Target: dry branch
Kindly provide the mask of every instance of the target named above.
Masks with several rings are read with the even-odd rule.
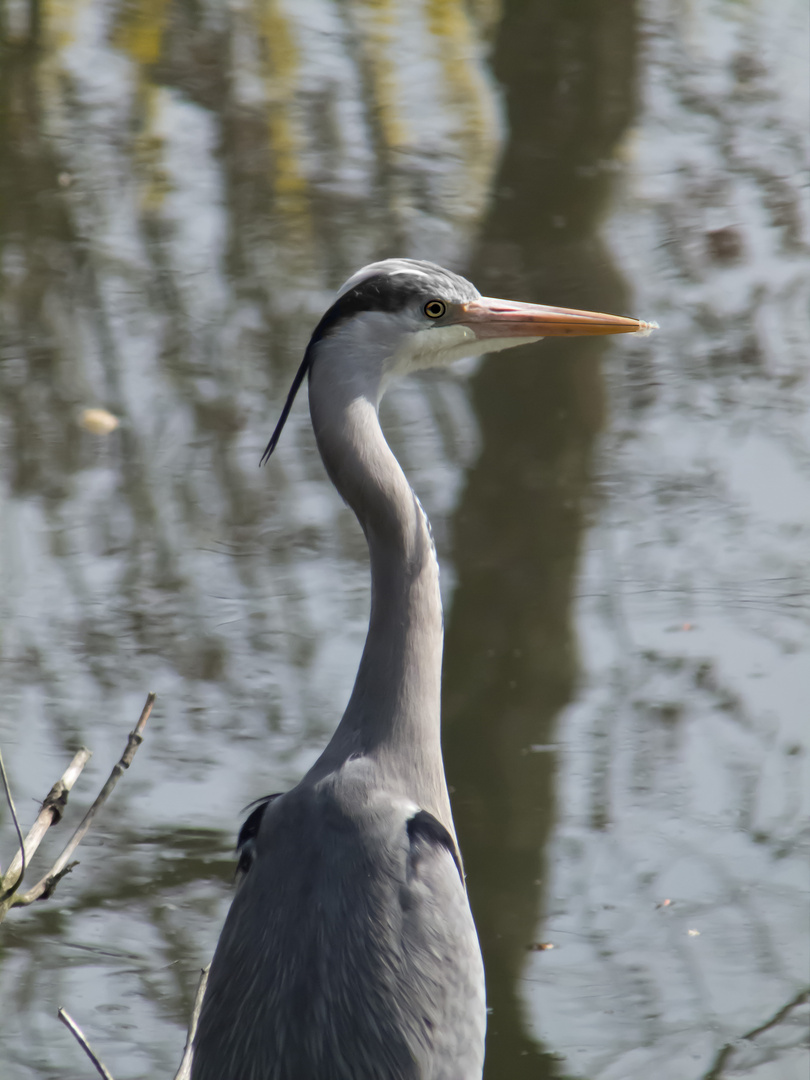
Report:
[[[720,1080],[729,1059],[733,1054],[737,1044],[743,1041],[754,1041],[758,1036],[782,1023],[794,1009],[810,1001],[810,987],[804,987],[788,1002],[783,1006],[770,1018],[755,1028],[743,1034],[734,1042],[726,1043],[718,1052],[708,1072],[704,1074],[704,1080]]]
[[[112,1076],[98,1057],[91,1047],[82,1030],[65,1010],[61,1006],[57,1014],[59,1019],[72,1033],[93,1064],[103,1080],[113,1080]]]
[[[47,899],[52,893],[57,883],[76,864],[68,861],[91,826],[98,812],[109,796],[123,773],[130,765],[143,739],[143,731],[152,709],[156,695],[150,692],[147,697],[140,717],[134,729],[130,732],[125,749],[99,794],[50,870],[34,887],[24,893],[15,892],[22,880],[28,860],[37,849],[48,828],[60,820],[68,793],[90,756],[90,751],[84,749],[78,752],[63,776],[52,789],[43,804],[39,815],[27,838],[23,841],[1,760],[0,766],[20,843],[20,849],[4,878],[0,882],[0,922],[11,907],[27,905],[38,899]]]
[[[207,982],[210,964],[202,969],[196,992],[192,1013],[180,1066],[173,1080],[190,1080],[192,1060],[193,1046]],[[58,1018],[69,1029],[92,1062],[99,1074],[106,1080],[114,1079],[92,1048],[82,1030],[62,1006],[58,1011]]]
[[[193,1048],[193,1042],[195,1037],[203,1000],[207,983],[210,964],[202,969],[196,993],[181,1064],[173,1080],[190,1080]]]
[[[29,864],[50,826],[58,824],[62,817],[67,801],[68,794],[92,755],[89,749],[82,747],[76,754],[63,775],[51,789],[43,802],[39,813],[24,842],[24,863]],[[23,855],[22,850],[17,853],[9,867],[3,880],[9,883],[13,880],[16,886],[18,879],[23,877]]]
[[[49,827],[61,820],[68,794],[92,754],[86,747],[77,752],[67,769],[45,798],[36,820],[24,840],[1,756],[0,761],[0,774],[19,841],[19,849],[5,875],[0,875],[0,922],[11,906],[26,905],[38,899],[49,897],[58,881],[75,865],[69,859],[91,826],[98,812],[109,796],[123,773],[130,765],[143,739],[143,732],[157,695],[149,693],[137,724],[130,734],[123,754],[112,770],[110,776],[49,872],[29,891],[18,896],[15,891],[24,877],[26,867],[38,848]],[[193,1046],[207,983],[209,968],[202,970],[196,993],[181,1064],[173,1080],[190,1080]],[[90,1045],[81,1028],[61,1006],[58,1011],[58,1018],[71,1032],[88,1057],[103,1080],[113,1080],[112,1076]]]
[[[15,904],[26,905],[38,899],[49,897],[58,881],[72,868],[67,864],[71,856],[91,826],[99,810],[112,792],[121,776],[131,763],[138,748],[143,740],[142,731],[151,713],[156,694],[151,692],[147,698],[138,722],[134,730],[130,733],[125,750],[96,799],[49,872],[29,891],[15,898]]]
[[[24,873],[25,863],[25,846],[10,786],[1,753],[0,754],[0,775],[18,839],[19,847],[18,855],[21,869]],[[8,885],[4,876],[0,882],[0,901],[5,902],[7,897],[11,897],[21,880],[22,872],[15,878],[8,877]]]

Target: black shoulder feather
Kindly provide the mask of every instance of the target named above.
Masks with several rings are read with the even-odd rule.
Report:
[[[236,848],[238,855],[237,876],[246,874],[253,862],[255,855],[255,840],[258,834],[263,817],[267,807],[284,793],[276,793],[262,798],[252,805],[254,807],[242,826],[238,835]]]
[[[451,855],[458,871],[460,879],[464,884],[464,878],[460,860],[456,846],[452,836],[445,826],[433,815],[423,809],[407,821],[407,830],[412,846],[420,839],[425,840],[432,844],[445,847]]]

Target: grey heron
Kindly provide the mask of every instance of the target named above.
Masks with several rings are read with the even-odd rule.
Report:
[[[273,452],[301,382],[308,374],[310,411],[318,448],[330,479],[360,521],[370,552],[372,595],[368,634],[350,700],[333,736],[315,764],[293,790],[261,801],[239,834],[239,885],[216,948],[194,1046],[192,1080],[473,1080],[482,1074],[486,1020],[484,970],[469,904],[445,778],[440,743],[440,689],[443,630],[438,564],[427,517],[385,439],[378,420],[378,404],[392,377],[549,336],[638,332],[648,325],[630,318],[486,298],[468,280],[428,262],[392,258],[366,266],[349,279],[316,327],[263,460]]]

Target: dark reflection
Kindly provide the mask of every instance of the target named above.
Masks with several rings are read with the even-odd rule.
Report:
[[[573,694],[577,670],[576,646],[570,621],[572,591],[584,521],[593,440],[603,421],[601,362],[605,342],[585,339],[546,343],[487,361],[474,379],[472,391],[484,445],[455,518],[454,555],[459,579],[447,632],[444,690],[445,755],[473,906],[484,951],[491,1011],[485,1076],[492,1078],[559,1076],[557,1058],[542,1051],[524,1029],[519,985],[528,945],[534,940],[542,913],[545,844],[555,814],[555,752],[556,718]],[[611,154],[633,114],[636,31],[634,4],[508,4],[494,53],[494,67],[507,92],[510,138],[496,187],[497,195],[469,272],[483,292],[575,306],[624,311],[623,288],[595,232],[609,190]]]
[[[448,770],[487,962],[491,1007],[488,1078],[543,1077],[561,1069],[525,1031],[529,1016],[581,1074],[594,1074],[611,1053],[632,1053],[638,1071],[711,1074],[710,1041],[729,1069],[763,1069],[742,1052],[740,1035],[768,1023],[805,983],[806,879],[797,868],[805,833],[807,593],[807,227],[800,211],[806,152],[806,4],[788,4],[778,20],[762,5],[642,4],[644,108],[635,119],[636,12],[632,4],[574,0],[373,4],[95,0],[88,4],[0,1],[0,740],[25,824],[77,745],[88,743],[100,786],[149,687],[160,695],[146,745],[53,901],[14,914],[0,934],[2,1079],[87,1077],[87,1062],[54,1018],[58,1004],[72,1005],[114,1075],[169,1076],[176,1067],[198,968],[211,954],[230,894],[232,843],[245,804],[294,782],[333,731],[365,634],[367,567],[363,538],[322,475],[302,404],[271,472],[255,466],[328,291],[366,260],[406,253],[460,267],[488,293],[654,316],[663,328],[650,342],[551,342],[494,358],[471,383],[484,446],[459,507],[456,488],[472,440],[464,404],[412,382],[386,399],[390,438],[443,539],[449,506],[458,509],[447,560],[460,586],[448,618],[445,720]],[[589,538],[583,522],[602,411],[602,358],[615,414],[600,442],[599,535]],[[487,33],[509,113],[503,146],[478,44]],[[628,876],[579,873],[604,854],[607,812],[613,841],[626,843]],[[87,774],[40,864],[55,856],[95,792]],[[626,303],[597,232],[602,214],[640,307]],[[579,660],[570,622],[573,577],[592,648]],[[632,149],[610,201],[611,160],[632,114]],[[110,409],[120,426],[106,437],[83,425],[85,407]],[[0,861],[16,843],[0,798]],[[526,945],[549,937],[562,951],[527,957]],[[561,755],[558,718],[574,695]],[[602,537],[618,558],[599,560]]]
[[[9,431],[5,470],[10,493],[20,496],[39,490],[55,498],[66,490],[68,475],[77,467],[80,440],[72,419],[69,380],[58,378],[59,347],[47,325],[47,304],[56,280],[75,280],[77,266],[71,247],[76,238],[69,221],[59,180],[60,168],[52,143],[42,137],[42,118],[34,46],[6,47],[0,37],[0,266],[14,258],[16,274],[3,274],[0,344],[3,360],[14,358],[15,363],[0,363],[0,397]]]

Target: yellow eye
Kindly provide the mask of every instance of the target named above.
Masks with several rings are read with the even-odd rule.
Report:
[[[426,303],[423,310],[425,315],[432,319],[437,319],[444,315],[446,311],[446,304],[440,300],[434,299]]]

